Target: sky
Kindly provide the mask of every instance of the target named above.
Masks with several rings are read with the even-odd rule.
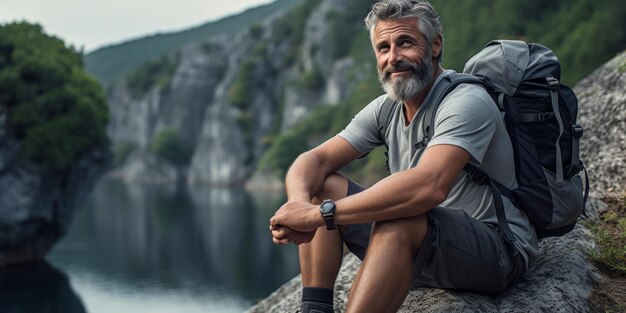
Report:
[[[233,14],[241,12],[248,8],[273,2],[270,0],[111,0],[0,0],[0,24],[20,20],[24,20],[42,25],[47,33],[58,37],[77,48],[84,48],[86,53],[102,46],[152,34],[176,31],[194,27]]]

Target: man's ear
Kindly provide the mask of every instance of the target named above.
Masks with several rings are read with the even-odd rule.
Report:
[[[431,51],[433,58],[438,60],[441,58],[442,44],[442,36],[440,35],[438,35],[433,42],[431,46]]]

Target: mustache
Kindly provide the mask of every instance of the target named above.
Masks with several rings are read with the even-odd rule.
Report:
[[[391,74],[395,72],[399,72],[409,70],[414,74],[418,73],[420,67],[419,64],[412,62],[404,60],[403,60],[393,64],[388,64],[382,71],[381,75],[384,80],[388,80],[390,78]]]

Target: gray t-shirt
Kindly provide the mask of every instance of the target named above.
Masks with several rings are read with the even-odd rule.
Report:
[[[487,92],[479,85],[461,84],[446,96],[438,108],[434,124],[434,134],[427,147],[443,144],[447,144],[461,147],[470,154],[470,163],[476,166],[498,182],[510,188],[516,187],[512,147],[500,112]],[[424,149],[419,150],[414,147],[422,136],[422,126],[416,118],[420,115],[419,111],[409,125],[404,125],[404,105],[397,105],[392,115],[386,140],[389,150],[389,166],[392,173],[404,171],[417,165]],[[488,186],[475,183],[462,170],[447,198],[440,206],[465,211],[469,215],[485,223],[498,224],[491,192]],[[366,153],[383,144],[383,140],[378,132],[377,117],[387,96],[383,95],[370,103],[350,121],[352,122],[338,135],[347,140],[359,152]],[[507,198],[503,198],[506,217],[511,230],[517,238],[515,243],[525,259],[527,268],[538,255],[537,239],[534,229],[523,212],[514,206]],[[446,70],[438,77],[435,84],[441,79],[454,71]],[[420,109],[425,107],[431,97],[429,93]]]

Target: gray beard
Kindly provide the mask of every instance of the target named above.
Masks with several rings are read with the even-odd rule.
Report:
[[[432,77],[434,72],[433,62],[428,52],[421,64],[407,61],[402,61],[392,66],[390,65],[383,70],[378,70],[379,80],[384,90],[391,99],[398,101],[405,101],[411,99],[426,88]],[[392,79],[391,76],[392,72],[400,69],[409,69],[411,73]]]

